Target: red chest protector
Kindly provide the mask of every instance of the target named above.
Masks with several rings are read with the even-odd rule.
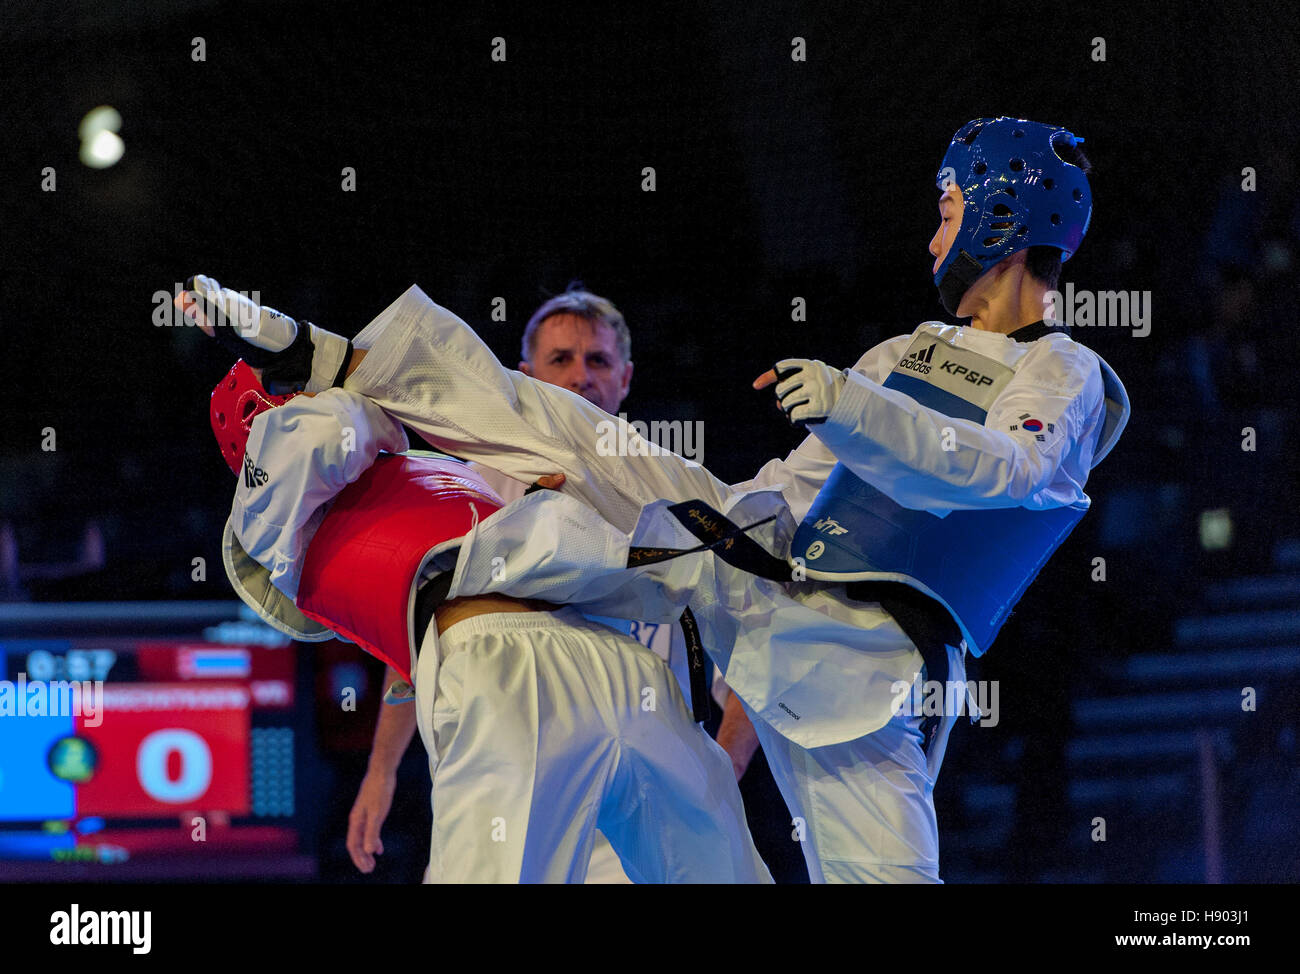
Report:
[[[296,604],[303,614],[353,641],[400,672],[410,682],[415,647],[425,634],[411,631],[418,572],[428,552],[439,543],[460,537],[503,505],[500,499],[472,469],[454,459],[382,454],[366,472],[338,495],[307,549]]]

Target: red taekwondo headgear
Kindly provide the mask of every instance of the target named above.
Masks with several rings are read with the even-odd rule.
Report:
[[[223,456],[233,473],[238,475],[241,469],[253,419],[259,414],[294,397],[297,393],[276,396],[269,394],[261,384],[252,368],[242,359],[237,361],[224,379],[214,388],[210,402],[210,414],[211,426]]]
[[[414,632],[414,602],[420,571],[433,547],[462,536],[479,521],[504,506],[502,500],[473,469],[456,459],[427,456],[381,454],[374,464],[335,498],[305,552],[296,602],[297,611],[390,664],[410,684],[416,650],[426,634]],[[229,467],[239,473],[255,416],[294,397],[269,395],[250,368],[241,359],[213,391],[210,412],[212,427]],[[228,573],[242,599],[277,629],[285,632],[282,599],[266,599],[250,594],[249,578],[238,577],[227,562]],[[265,570],[245,557],[238,574]]]

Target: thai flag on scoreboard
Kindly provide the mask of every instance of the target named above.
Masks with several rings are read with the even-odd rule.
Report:
[[[218,679],[247,678],[251,674],[250,652],[243,648],[197,649],[180,648],[178,652],[177,663],[177,672],[182,679],[211,678]]]

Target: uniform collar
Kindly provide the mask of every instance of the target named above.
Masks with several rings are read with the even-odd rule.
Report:
[[[1069,337],[1070,333],[1069,326],[1055,322],[1049,325],[1042,319],[1006,334],[1017,342],[1033,342],[1050,333],[1060,333]]]

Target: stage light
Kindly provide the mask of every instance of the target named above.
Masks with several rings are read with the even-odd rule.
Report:
[[[122,156],[124,152],[124,144],[122,140],[117,134],[107,131],[100,131],[91,140],[82,142],[80,157],[83,163],[92,168],[106,168],[116,163]]]
[[[92,168],[106,168],[118,162],[124,153],[124,142],[117,133],[121,129],[122,119],[120,113],[110,106],[98,106],[86,114],[79,125],[78,131],[81,142],[80,157],[83,163]]]
[[[1233,527],[1230,511],[1226,509],[1214,509],[1201,512],[1199,525],[1200,542],[1203,548],[1208,551],[1226,549],[1232,545]]]
[[[110,106],[102,105],[93,109],[85,115],[79,126],[78,133],[82,141],[89,141],[101,131],[119,132],[122,124],[122,119],[119,112]]]

